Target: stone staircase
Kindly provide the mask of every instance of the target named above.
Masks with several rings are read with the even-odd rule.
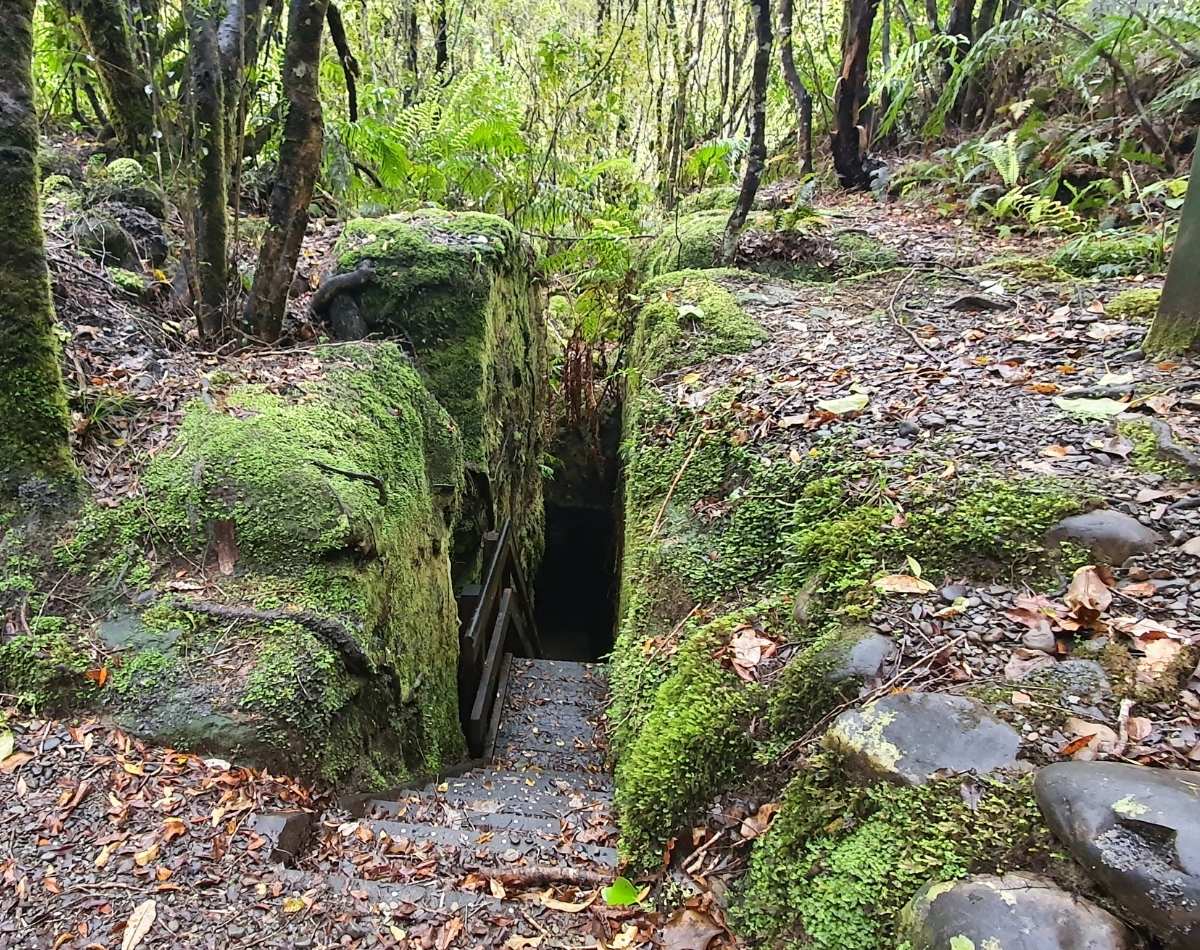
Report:
[[[506,658],[485,763],[463,774],[324,814],[313,841],[298,856],[289,874],[295,887],[328,888],[379,904],[382,915],[395,914],[400,930],[436,921],[443,928],[457,917],[451,946],[591,946],[620,929],[594,895],[616,876],[617,858],[602,723],[606,689],[601,668],[591,664]]]

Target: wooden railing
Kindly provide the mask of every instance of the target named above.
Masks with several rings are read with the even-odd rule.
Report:
[[[500,532],[489,532],[484,538],[484,574],[482,583],[465,588],[458,596],[459,615],[463,622],[460,632],[459,690],[461,716],[470,754],[476,758],[484,754],[505,654],[518,651],[524,656],[540,657],[542,652],[532,613],[532,598],[513,545],[511,522],[506,522]]]

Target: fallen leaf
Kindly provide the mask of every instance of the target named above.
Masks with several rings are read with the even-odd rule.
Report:
[[[145,849],[134,854],[134,862],[140,867],[144,867],[158,857],[160,846],[157,841]]]
[[[551,909],[567,913],[580,913],[592,905],[599,895],[594,892],[585,900],[581,902],[570,902],[560,900],[552,896],[552,892],[548,890],[539,895],[539,903]]]
[[[1120,414],[1130,408],[1127,403],[1109,398],[1090,399],[1084,398],[1070,398],[1058,396],[1053,400],[1054,404],[1063,411],[1070,414],[1086,418],[1107,419]]]
[[[730,644],[734,669],[742,679],[749,681],[755,678],[754,671],[764,658],[775,653],[776,644],[771,640],[760,635],[751,628],[745,628],[731,639]]]
[[[1146,685],[1154,685],[1160,676],[1169,670],[1185,646],[1174,639],[1162,638],[1148,641],[1138,641],[1144,655],[1138,659],[1135,671],[1135,682]]]
[[[1131,583],[1120,589],[1121,593],[1128,597],[1139,598],[1151,597],[1155,594],[1157,589],[1153,583],[1149,581],[1142,581],[1144,582]]]
[[[621,931],[614,937],[609,945],[612,950],[628,950],[633,947],[638,936],[638,927],[634,924],[630,923],[625,925]]]
[[[1054,666],[1057,661],[1051,656],[1039,650],[1033,650],[1023,647],[1017,647],[1013,652],[1005,667],[1004,674],[1006,679],[1012,681],[1019,681],[1038,670]]]
[[[489,878],[489,890],[493,897],[500,900],[505,899],[507,895],[506,891],[502,883],[497,878]]]
[[[30,752],[17,752],[8,756],[0,761],[0,773],[6,774],[10,774],[34,758],[34,754]]]
[[[860,412],[869,405],[869,396],[864,393],[853,393],[844,397],[826,400],[819,400],[815,403],[817,408],[829,413],[840,416]]]
[[[542,945],[543,939],[541,936],[535,937],[526,937],[519,934],[511,934],[503,945],[504,950],[532,950],[532,948],[538,948]]]
[[[295,896],[286,898],[283,902],[282,907],[284,913],[290,914],[294,914],[304,910],[307,906],[306,902],[300,897]]]
[[[638,902],[638,892],[635,886],[624,876],[616,878],[612,885],[605,887],[602,892],[603,899],[610,906],[617,907],[630,906]]]
[[[1118,734],[1108,726],[1074,717],[1068,717],[1064,728],[1067,733],[1077,737],[1059,752],[1075,759],[1087,761],[1093,759],[1096,755],[1113,751],[1117,746],[1119,739]]]
[[[669,918],[663,930],[662,937],[664,950],[707,950],[714,939],[722,933],[723,929],[707,914],[692,908],[680,908]]]
[[[760,836],[768,829],[780,807],[778,803],[771,802],[765,804],[758,809],[754,815],[746,817],[741,824],[740,832],[743,839],[750,840]]]
[[[187,824],[183,819],[176,817],[169,817],[164,822],[164,826],[163,841],[168,843],[175,838],[181,836],[187,832]]]
[[[1064,599],[1068,608],[1078,621],[1086,625],[1095,621],[1111,604],[1113,595],[1096,567],[1089,565],[1076,570]]]
[[[156,903],[152,898],[138,905],[131,914],[126,924],[120,950],[132,950],[140,944],[155,922],[157,910]]]
[[[13,733],[6,728],[0,731],[0,762],[5,761],[13,752],[15,741]]]
[[[925,580],[911,575],[899,574],[892,574],[876,579],[872,584],[883,593],[908,594],[922,594],[931,592],[935,590],[935,585]]]
[[[1130,717],[1127,722],[1126,729],[1129,738],[1136,742],[1141,742],[1150,736],[1153,730],[1153,725],[1151,720],[1145,717]]]

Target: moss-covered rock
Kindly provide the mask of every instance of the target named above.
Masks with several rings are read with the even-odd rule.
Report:
[[[828,236],[822,233],[822,220],[818,214],[805,206],[773,212],[759,211],[750,213],[740,240],[734,263],[749,270],[803,281],[828,281],[894,267],[899,259],[897,253],[863,232],[845,231]],[[652,277],[679,270],[711,268],[718,265],[722,239],[729,216],[728,210],[716,209],[683,214],[667,222],[659,235],[645,250],[641,264],[647,276]]]
[[[758,945],[795,940],[802,946],[833,950],[890,950],[896,946],[896,917],[912,896],[931,878],[948,881],[973,873],[1031,869],[1068,881],[1072,874],[1040,818],[1029,777],[980,781],[967,796],[961,778],[943,779],[920,787],[900,787],[888,784],[867,786],[849,781],[834,766],[802,772],[785,791],[778,817],[754,851],[750,872],[734,906],[734,920]]]
[[[458,425],[474,478],[468,487],[471,493],[456,544],[463,563],[477,549],[485,526],[512,519],[527,570],[540,558],[544,522],[540,470],[542,448],[540,419],[544,402],[547,361],[541,298],[532,280],[530,251],[511,224],[491,215],[427,211],[348,222],[335,249],[340,274],[370,269],[372,278],[350,293],[368,330],[405,341],[430,389]]]
[[[154,605],[102,629],[110,680],[99,696],[119,722],[139,734],[182,747],[203,749],[359,786],[381,786],[457,759],[463,751],[457,700],[458,620],[450,564],[452,528],[464,486],[465,459],[458,429],[398,347],[388,343],[317,350],[321,370],[309,381],[281,393],[260,385],[233,386],[214,404],[190,405],[174,446],[158,455],[142,476],[143,495],[117,510],[81,521],[78,541],[63,544],[63,565],[88,563],[127,575],[141,558],[163,568],[137,601]],[[223,572],[220,584],[174,585],[178,573]]]
[[[735,205],[740,193],[740,186],[731,184],[708,187],[684,196],[679,202],[678,211],[680,215],[684,216],[703,211],[721,211],[725,213],[727,218]]]
[[[1106,312],[1110,317],[1120,320],[1127,320],[1147,324],[1151,322],[1157,312],[1162,293],[1160,288],[1140,288],[1124,291],[1118,294],[1106,304]]]
[[[114,203],[141,209],[159,221],[166,220],[166,194],[137,160],[130,158],[119,158],[105,166],[92,172],[88,178],[85,194],[85,205],[92,206]]]

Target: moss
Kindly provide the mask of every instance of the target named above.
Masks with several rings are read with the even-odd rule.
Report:
[[[0,692],[11,694],[22,704],[40,710],[66,702],[74,691],[81,689],[86,682],[81,675],[88,669],[88,658],[76,648],[68,634],[70,627],[65,617],[41,616],[31,621],[29,633],[15,636],[0,643]]]
[[[1110,317],[1120,320],[1129,320],[1147,324],[1151,323],[1157,312],[1162,293],[1160,289],[1142,288],[1124,291],[1115,296],[1106,306],[1106,312]]]
[[[142,276],[126,269],[118,267],[108,267],[107,272],[110,278],[117,287],[126,292],[139,297],[146,291],[146,281]]]
[[[166,195],[139,162],[131,158],[118,158],[103,168],[93,171],[87,181],[86,204],[91,207],[113,202],[142,209],[160,221],[166,218]]]
[[[1098,232],[1073,239],[1052,255],[1050,262],[1075,277],[1106,277],[1157,273],[1163,269],[1163,246],[1159,234],[1138,232]]]
[[[1191,476],[1188,468],[1180,463],[1162,454],[1159,449],[1157,436],[1151,426],[1143,422],[1132,420],[1118,422],[1117,427],[1118,434],[1131,442],[1134,447],[1129,455],[1129,462],[1137,471],[1156,474],[1172,480],[1185,480]]]
[[[704,271],[684,271],[665,275],[646,284],[642,292],[645,301],[638,318],[632,349],[632,362],[641,372],[652,377],[666,370],[698,362],[716,355],[743,351],[766,339],[765,331],[743,311],[732,294]]]
[[[1104,667],[1112,683],[1114,692],[1119,697],[1149,704],[1174,702],[1180,690],[1195,670],[1200,657],[1200,647],[1186,646],[1161,670],[1151,677],[1138,677],[1138,657],[1134,656],[1124,642],[1115,639],[1106,643],[1096,656],[1097,661]]]
[[[717,209],[684,214],[667,223],[660,235],[647,246],[642,265],[647,276],[652,277],[679,270],[710,268],[717,263],[721,240],[729,217],[729,210]]]
[[[916,787],[846,785],[836,770],[803,772],[786,790],[778,817],[754,850],[750,871],[733,908],[736,926],[761,944],[789,936],[808,946],[830,950],[887,950],[895,945],[895,916],[928,879],[953,880],[971,873],[1000,872],[1021,868],[1065,874],[1065,865],[1040,817],[1029,776],[1004,783],[993,780],[979,781],[979,800],[967,804],[959,777]]]
[[[464,519],[458,550],[463,560],[479,548],[479,531],[464,530],[473,520],[484,524],[514,522],[524,565],[531,573],[540,554],[543,525],[540,470],[542,405],[548,370],[540,296],[530,287],[529,253],[513,226],[492,215],[430,211],[348,222],[335,250],[341,271],[349,271],[368,263],[376,273],[373,281],[356,295],[360,312],[372,330],[404,339],[431,390],[459,426],[469,465],[490,481],[490,496],[477,496],[468,506],[494,509]]]
[[[101,176],[105,181],[116,187],[128,187],[147,184],[151,181],[150,176],[136,159],[126,157],[113,160],[103,169]]]
[[[858,697],[862,683],[857,677],[836,677],[852,649],[860,640],[866,628],[857,626],[847,627],[844,622],[834,621],[826,626],[810,643],[788,662],[771,690],[769,702],[769,719],[774,735],[800,735],[821,720],[830,710],[841,703]]]
[[[680,215],[684,216],[703,211],[721,211],[727,216],[735,205],[740,193],[740,186],[729,184],[709,187],[685,196],[679,201],[678,210]]]
[[[995,257],[975,269],[986,272],[997,272],[1022,278],[1029,281],[1060,283],[1072,281],[1072,274],[1058,265],[1041,258],[1012,255]]]
[[[746,731],[747,720],[761,703],[759,692],[740,683],[737,677],[713,658],[712,653],[727,643],[730,635],[741,626],[742,617],[730,616],[697,628],[680,648],[671,673],[658,688],[644,724],[618,765],[616,803],[622,829],[621,848],[623,856],[640,866],[656,865],[668,836],[693,818],[718,790],[741,772],[753,749]]]
[[[143,649],[121,660],[112,667],[107,687],[120,696],[134,692],[161,690],[166,677],[177,668],[176,658],[156,649]]]

